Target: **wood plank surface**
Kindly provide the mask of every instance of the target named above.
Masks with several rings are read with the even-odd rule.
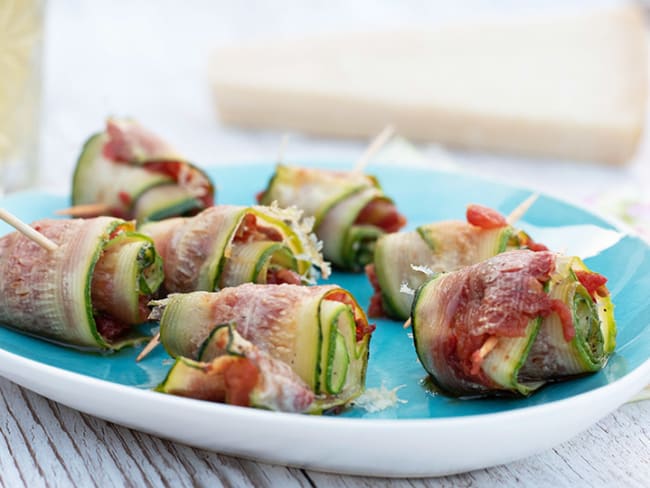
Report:
[[[640,402],[624,406],[581,435],[551,450],[507,465],[447,477],[423,479],[389,479],[346,476],[283,467],[226,456],[167,441],[98,419],[63,406],[0,378],[0,487],[117,486],[157,487],[161,486],[296,487],[398,487],[543,486],[613,486],[646,487],[650,478],[650,402]]]

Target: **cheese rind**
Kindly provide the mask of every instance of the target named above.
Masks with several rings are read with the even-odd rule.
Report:
[[[389,122],[403,135],[418,140],[434,141],[461,148],[565,159],[580,159],[621,164],[635,153],[645,123],[647,88],[647,42],[643,16],[636,8],[626,7],[578,15],[522,21],[446,27],[433,31],[354,34],[223,48],[216,52],[211,68],[211,78],[221,119],[233,125],[300,130],[316,134],[353,137],[374,135]]]

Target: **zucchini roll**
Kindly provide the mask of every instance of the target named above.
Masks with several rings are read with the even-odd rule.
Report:
[[[141,221],[158,220],[175,216],[192,215],[213,204],[214,188],[208,176],[201,170],[187,161],[165,142],[132,120],[108,119],[105,131],[91,136],[86,142],[78,159],[72,185],[72,205],[102,204],[106,207],[100,214]]]
[[[385,195],[374,177],[355,172],[291,167],[280,164],[265,191],[257,197],[260,204],[270,204],[276,200],[280,206],[296,206],[304,211],[306,216],[315,217],[314,230],[323,243],[323,253],[326,259],[342,269],[354,271],[359,271],[372,260],[376,240],[385,233],[396,232],[405,225],[406,220],[397,210],[392,200]]]
[[[250,207],[221,205],[206,209],[194,217],[177,218],[144,224],[139,230],[152,238],[163,259],[165,274],[164,288],[166,292],[212,291],[249,282],[264,284],[291,283],[298,284],[315,282],[317,266],[324,277],[329,276],[329,269],[318,249],[318,243],[309,226],[300,222],[301,213],[295,209],[281,209],[277,207]]]
[[[414,231],[389,234],[383,236],[377,241],[373,263],[366,267],[366,273],[375,291],[370,304],[368,313],[372,317],[387,316],[404,320],[409,316],[413,295],[403,290],[415,290],[433,273],[452,271],[474,264],[508,250],[520,249],[545,250],[545,246],[534,242],[527,234],[508,225],[504,217],[494,210],[477,205],[470,205],[467,210],[467,221],[443,221],[420,226]]]
[[[416,351],[423,366],[442,390],[457,396],[472,396],[509,392],[526,396],[547,382],[597,371],[603,367],[615,347],[616,326],[605,278],[589,270],[579,258],[563,256],[546,251],[517,250],[504,253],[482,262],[451,273],[440,274],[420,287],[415,296],[411,315]]]
[[[267,353],[244,339],[236,332],[234,323],[216,326],[210,338],[211,345],[220,354],[209,362],[195,361],[181,356],[177,357],[165,379],[155,390],[160,392],[209,401],[260,408],[277,411],[302,413],[309,410],[314,404],[315,394],[297,375],[288,364],[273,358]]]
[[[171,357],[182,357],[196,361],[209,362],[222,355],[224,347],[216,347],[213,338],[219,324],[231,324],[237,334],[277,360],[289,365],[291,369],[316,395],[310,411],[326,409],[346,404],[364,390],[370,337],[374,326],[368,324],[366,316],[349,292],[335,286],[321,286],[305,287],[286,284],[266,285],[245,284],[237,287],[223,289],[217,293],[197,292],[186,294],[172,294],[167,299],[154,302],[155,307],[150,318],[160,321],[160,340]]]
[[[133,223],[109,217],[99,217],[92,219],[56,220],[42,220],[33,224],[34,228],[56,243],[58,248],[49,252],[17,232],[0,237],[0,323],[26,333],[63,344],[82,348],[115,350],[143,339],[132,327],[145,321],[149,312],[147,304],[163,280],[162,263],[150,238],[135,232]]]

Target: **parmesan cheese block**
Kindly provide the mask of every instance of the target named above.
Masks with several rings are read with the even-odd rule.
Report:
[[[402,135],[415,139],[438,142],[461,148],[567,159],[581,159],[620,164],[634,155],[645,121],[647,74],[647,46],[643,15],[634,7],[621,7],[579,15],[444,27],[434,31],[408,31],[343,35],[222,48],[215,53],[210,74],[220,117],[226,123],[242,126],[299,130],[311,133],[334,136],[371,136],[391,122]]]

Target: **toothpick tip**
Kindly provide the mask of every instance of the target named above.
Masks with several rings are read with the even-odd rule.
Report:
[[[139,362],[152,352],[151,351],[160,343],[160,333],[157,333],[147,344],[139,354],[136,358],[136,362]]]
[[[539,193],[533,193],[517,206],[506,218],[507,224],[512,225],[522,218],[525,213],[529,210],[539,197]]]
[[[63,209],[55,210],[56,215],[76,217],[92,217],[108,213],[110,209],[108,205],[101,203],[93,203],[89,204],[85,204],[77,205]]]
[[[365,151],[356,163],[353,172],[357,173],[361,173],[370,161],[373,156],[392,138],[395,132],[395,126],[389,123],[371,142]]]

